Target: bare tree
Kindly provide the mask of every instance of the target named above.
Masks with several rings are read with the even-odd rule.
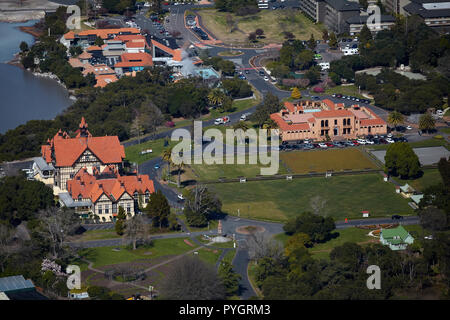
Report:
[[[73,234],[80,225],[80,220],[78,216],[74,211],[61,209],[54,207],[40,211],[39,218],[41,222],[41,228],[40,233],[50,242],[51,252],[51,258],[57,259],[69,253],[65,247],[65,242],[68,236]]]
[[[279,261],[283,255],[283,248],[282,244],[278,241],[272,239],[268,234],[264,233],[253,233],[248,237],[247,242],[248,250],[250,259],[254,260],[258,260],[265,257],[269,257]]]
[[[133,246],[133,250],[136,250],[136,244],[140,241],[144,241],[148,240],[149,233],[148,229],[145,224],[144,218],[140,215],[135,215],[134,217],[126,221],[125,226],[124,239],[130,240]]]
[[[225,290],[215,270],[212,266],[208,266],[197,257],[189,256],[185,256],[173,263],[171,268],[166,274],[161,284],[159,291],[162,298],[173,300],[217,300],[225,298]]]
[[[322,212],[325,207],[327,201],[328,200],[324,199],[318,195],[310,199],[310,205],[315,215],[321,215]]]
[[[230,28],[230,32],[232,32],[232,27],[233,29],[234,23],[233,18],[231,14],[227,14],[226,19],[226,23],[228,28]]]

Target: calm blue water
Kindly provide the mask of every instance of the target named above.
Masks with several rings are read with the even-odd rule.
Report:
[[[45,78],[35,77],[29,72],[5,63],[11,60],[18,51],[20,51],[19,46],[22,41],[26,41],[31,46],[34,40],[33,36],[23,32],[18,29],[19,26],[32,26],[37,21],[29,21],[22,23],[6,23],[0,22],[0,133],[4,133],[8,130],[25,123],[29,120],[36,119],[42,120],[47,119],[52,119],[59,113],[68,107],[73,102],[69,99],[67,91],[55,81]]]

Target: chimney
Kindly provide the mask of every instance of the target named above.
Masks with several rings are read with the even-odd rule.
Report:
[[[84,181],[81,181],[80,185],[83,186],[85,185]]]
[[[142,182],[142,179],[139,175],[137,178],[138,182]]]

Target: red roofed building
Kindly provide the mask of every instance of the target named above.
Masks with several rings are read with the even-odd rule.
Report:
[[[327,136],[332,140],[353,139],[357,137],[371,135],[387,133],[387,125],[385,121],[379,117],[371,110],[363,106],[354,105],[346,109],[344,104],[336,104],[328,99],[321,101],[309,101],[287,102],[284,103],[285,108],[270,116],[277,124],[279,128],[279,133],[283,141],[293,141],[311,139],[309,140],[322,141],[327,140]]]
[[[73,178],[81,168],[85,168],[92,173],[94,169],[102,171],[108,166],[112,166],[117,170],[121,167],[125,154],[124,147],[121,145],[117,136],[113,136],[93,137],[88,130],[88,126],[83,116],[75,137],[71,138],[67,133],[59,130],[53,138],[48,140],[46,144],[41,146],[41,151],[42,161],[39,163],[45,163],[54,167],[54,173],[52,179],[37,176],[36,179],[48,184],[52,183],[55,195],[65,191],[67,181]]]
[[[73,178],[67,181],[67,192],[60,195],[60,201],[62,205],[73,208],[81,214],[86,216],[89,212],[99,216],[102,222],[114,221],[121,206],[127,214],[133,215],[138,211],[139,205],[145,208],[149,201],[150,194],[155,192],[153,181],[146,175],[121,176],[113,165],[105,167],[101,172],[95,168],[90,174],[87,168],[81,168]]]
[[[127,72],[138,71],[142,71],[146,67],[153,66],[152,56],[147,53],[142,52],[138,53],[125,53],[121,55],[121,61],[116,63],[114,66],[115,71],[119,76]]]
[[[61,37],[60,42],[68,48],[73,45],[78,45],[82,42],[85,42],[90,45],[93,45],[95,41],[98,37],[104,40],[111,39],[118,36],[123,35],[140,35],[140,30],[136,28],[115,28],[113,29],[96,29],[84,30],[77,33],[70,31]]]

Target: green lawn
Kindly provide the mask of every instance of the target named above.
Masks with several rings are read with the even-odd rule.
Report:
[[[160,156],[165,148],[164,145],[164,139],[160,139],[156,140],[152,140],[125,148],[126,158],[128,161],[140,164],[144,162]],[[154,151],[152,153],[148,153],[144,155],[141,154],[141,151],[151,149]],[[174,145],[178,142],[173,142],[169,140],[169,147]]]
[[[215,249],[206,248],[202,248],[196,252],[198,252],[199,253],[195,256],[198,256],[201,260],[210,265],[215,266],[216,263],[221,254],[221,250]]]
[[[261,168],[269,166],[264,166],[260,164],[248,164],[248,158],[245,164],[226,164],[224,159],[224,164],[191,164],[190,166],[194,173],[196,177],[195,179],[199,181],[206,181],[217,180],[222,177],[228,178],[247,177],[256,177],[257,175],[261,175]],[[284,174],[288,172],[280,162],[277,174]],[[234,162],[237,162],[236,157]]]
[[[450,127],[442,127],[438,129],[440,130],[438,131],[440,131],[446,134],[450,134]]]
[[[200,10],[197,13],[202,17],[202,22],[209,31],[219,40],[236,45],[246,45],[250,44],[247,36],[259,28],[264,30],[264,37],[258,39],[258,43],[280,43],[284,41],[284,36],[283,32],[291,32],[295,35],[296,39],[304,40],[308,40],[312,33],[316,39],[321,39],[323,26],[320,24],[315,24],[299,11],[287,10],[262,10],[256,14],[244,16],[239,16],[225,12],[220,12],[214,9]],[[228,14],[236,24],[239,30],[231,32],[230,28],[227,24],[227,18]]]
[[[286,152],[279,153],[281,159],[293,173],[308,173],[312,171],[319,172],[325,172],[329,170],[338,171],[347,170],[377,169],[377,166],[364,155],[360,150],[352,148],[345,149],[338,149],[324,150],[308,151]]]
[[[378,242],[377,238],[374,238],[367,235],[371,230],[366,230],[352,227],[350,228],[335,230],[332,233],[335,238],[332,239],[324,243],[317,244],[313,247],[308,249],[314,257],[321,258],[328,256],[332,249],[338,246],[340,246],[347,242],[359,243],[360,245]]]
[[[213,230],[217,229],[218,223],[218,221],[216,220],[210,220],[209,223],[209,227],[207,226],[199,228],[200,227],[193,227],[188,225],[186,221],[186,218],[184,214],[179,214],[181,215],[177,215],[177,218],[183,221],[186,225],[189,231],[191,232],[206,231]]]
[[[310,199],[318,195],[327,202],[322,215],[331,216],[337,220],[342,220],[346,218],[361,218],[361,211],[368,210],[372,217],[389,216],[395,213],[406,215],[412,214],[413,210],[407,205],[408,201],[395,193],[395,188],[392,184],[383,182],[381,176],[377,174],[366,174],[364,175],[342,176],[334,176],[330,178],[301,178],[290,181],[285,180],[255,181],[244,183],[224,183],[210,185],[210,188],[216,191],[223,203],[223,211],[232,215],[238,215],[238,209],[241,217],[275,221],[283,221],[302,212],[311,210]]]
[[[116,233],[114,229],[109,229],[107,230],[89,230],[83,233],[79,239],[76,240],[79,241],[85,241],[98,240],[109,239],[120,238],[120,236]]]
[[[326,89],[324,94],[330,95],[340,93],[340,94],[353,96],[358,98],[367,99],[359,93],[358,89],[355,85],[351,85],[345,86],[341,85],[336,87],[328,88]]]
[[[212,109],[209,115],[202,120],[214,119],[231,114],[231,113],[240,112],[250,108],[260,103],[259,93],[256,98],[252,98],[241,100],[234,100],[232,106],[232,110],[225,112],[221,112],[216,108],[217,109]]]
[[[406,184],[407,183],[417,190],[423,192],[424,189],[430,186],[432,186],[442,182],[442,178],[440,174],[438,169],[424,169],[423,172],[424,172],[423,176],[417,179],[411,180],[405,180],[398,177],[394,178],[395,179],[400,183],[402,184]]]
[[[125,248],[125,246],[113,246],[93,248],[79,250],[82,257],[92,262],[94,267],[98,267],[102,266],[134,261],[139,260],[150,260],[157,257],[169,255],[178,255],[195,248],[186,244],[183,238],[177,238],[173,239],[158,239],[154,240],[154,246],[146,248],[142,247],[133,251]],[[122,250],[118,251],[113,251],[113,249],[118,247]]]

